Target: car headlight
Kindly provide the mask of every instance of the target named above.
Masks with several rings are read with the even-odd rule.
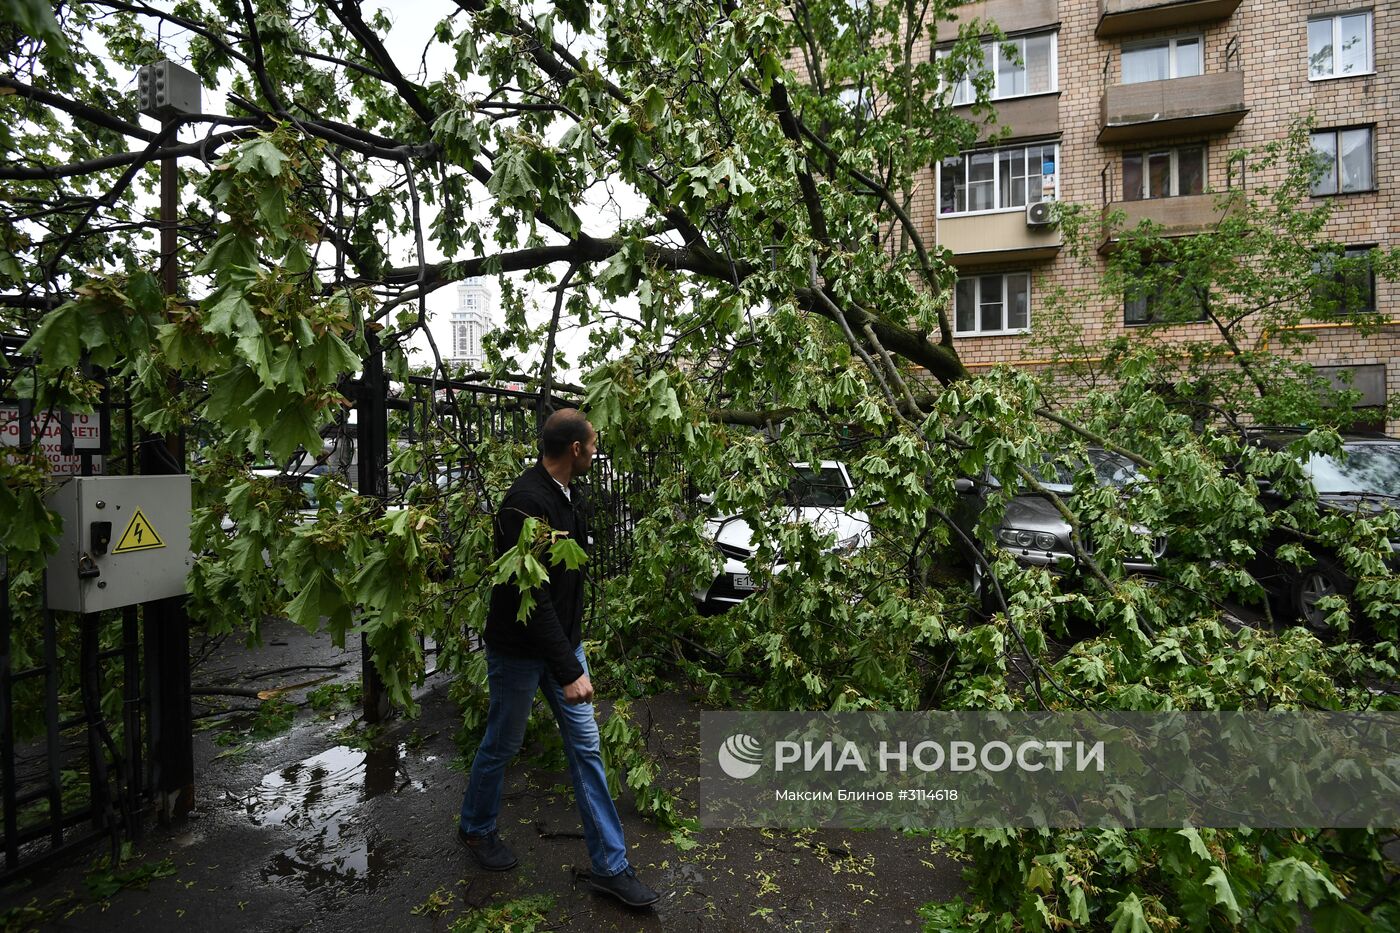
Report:
[[[1006,528],[998,531],[998,540],[1004,545],[1023,548],[1035,548],[1041,550],[1052,550],[1058,545],[1058,540],[1055,535],[1043,532],[1036,532],[1022,529]]]
[[[844,538],[838,540],[835,546],[835,550],[839,552],[850,552],[856,549],[860,542],[860,534],[856,533]]]

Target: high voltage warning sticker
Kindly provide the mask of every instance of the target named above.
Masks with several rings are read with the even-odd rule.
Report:
[[[160,548],[167,546],[138,507],[120,540],[113,550],[113,554]]]

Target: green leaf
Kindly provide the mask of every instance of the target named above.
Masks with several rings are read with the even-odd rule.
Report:
[[[322,613],[320,609],[320,581],[322,574],[318,571],[313,573],[311,578],[303,583],[300,593],[286,605],[285,612],[289,620],[309,631],[315,631]]]
[[[305,393],[304,368],[293,346],[286,344],[281,344],[273,349],[270,368],[271,382],[278,385],[286,385],[289,391],[299,394]]]
[[[311,450],[318,450],[321,442],[317,423],[311,409],[304,404],[293,402],[283,409],[282,415],[266,435],[265,440],[274,458],[278,460],[284,460],[290,457],[299,446]]]
[[[645,390],[653,398],[649,411],[649,417],[655,421],[680,421],[682,416],[676,392],[668,383],[668,376],[664,373],[658,373],[649,380]]]
[[[324,384],[329,384],[340,375],[359,370],[361,361],[344,341],[334,334],[326,333],[319,337],[311,350],[302,354],[307,367],[315,371],[316,377]]]
[[[247,142],[240,147],[239,157],[235,163],[235,170],[241,174],[251,173],[260,174],[270,178],[279,178],[282,172],[282,166],[289,159],[271,140],[264,137]]]
[[[214,334],[228,336],[257,332],[259,327],[251,306],[247,299],[247,292],[245,284],[241,282],[231,282],[217,289],[210,299],[215,302],[209,308],[204,325],[205,330]]]
[[[158,313],[164,308],[165,298],[159,282],[155,276],[144,270],[139,270],[128,277],[125,288],[125,292],[135,310],[144,314]]]
[[[587,555],[577,541],[569,537],[559,537],[549,548],[550,563],[557,566],[561,564],[569,570],[578,570],[587,560]]]
[[[234,426],[247,425],[251,414],[250,399],[260,388],[258,377],[246,366],[241,365],[233,367],[209,379],[210,395],[205,404],[205,416],[216,422]]]
[[[45,314],[34,333],[20,350],[22,354],[38,356],[42,366],[48,369],[64,368],[76,365],[80,359],[82,347],[81,333],[82,323],[79,302],[70,302]]]
[[[536,193],[537,185],[525,152],[517,146],[506,150],[495,162],[491,179],[487,186],[490,193],[503,200],[510,201]]]
[[[1227,876],[1220,866],[1216,865],[1211,870],[1206,880],[1205,885],[1215,890],[1215,905],[1222,907],[1232,921],[1238,921],[1240,917],[1240,910]]]
[[[267,230],[278,239],[286,239],[288,235],[285,225],[289,217],[284,191],[280,185],[269,184],[259,188],[256,197],[258,208],[258,215]]]
[[[1027,876],[1026,886],[1028,890],[1037,890],[1043,893],[1050,893],[1053,889],[1053,875],[1045,866],[1037,863],[1033,864]]]
[[[1151,929],[1144,914],[1143,907],[1136,893],[1129,893],[1117,906],[1107,919],[1113,923],[1112,933],[1151,933]]]
[[[1091,916],[1083,889],[1077,886],[1072,886],[1069,890],[1067,897],[1068,907],[1070,918],[1079,924],[1089,924]]]
[[[1308,907],[1316,907],[1324,895],[1341,900],[1342,894],[1332,881],[1311,865],[1295,857],[1289,857],[1270,863],[1266,874],[1265,885],[1277,886],[1277,895],[1283,902],[1292,903],[1301,898]]]
[[[262,332],[251,332],[239,337],[236,344],[238,352],[254,370],[263,384],[275,384],[271,369],[273,346]]]
[[[1209,862],[1213,860],[1200,835],[1199,831],[1193,827],[1187,827],[1177,832],[1177,834],[1187,839],[1190,851],[1204,861]]]
[[[17,284],[23,281],[23,268],[16,256],[7,249],[0,247],[0,275],[11,282]]]
[[[40,38],[54,50],[66,53],[67,47],[65,39],[53,12],[53,5],[43,0],[8,0],[4,4],[0,4],[0,22],[11,22],[18,26],[21,34]]]

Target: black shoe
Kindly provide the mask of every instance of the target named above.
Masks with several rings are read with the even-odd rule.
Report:
[[[594,889],[611,895],[630,907],[645,907],[653,904],[661,897],[658,893],[637,879],[635,872],[630,866],[620,873],[612,876],[590,875],[590,883]]]
[[[459,844],[463,846],[481,868],[491,871],[506,871],[516,866],[518,859],[514,854],[503,842],[495,831],[482,836],[467,835],[459,826],[457,837]]]

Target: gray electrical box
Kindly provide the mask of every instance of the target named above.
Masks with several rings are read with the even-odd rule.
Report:
[[[153,64],[141,66],[137,76],[138,111],[146,115],[163,118],[170,116],[196,114],[201,112],[201,81],[195,73],[171,61],[165,60]]]
[[[58,551],[50,558],[47,569],[47,602],[50,609],[90,613],[187,593],[186,578],[192,564],[190,545],[191,479],[188,475],[77,477],[68,480],[47,499],[47,507],[61,517],[63,525]]]

